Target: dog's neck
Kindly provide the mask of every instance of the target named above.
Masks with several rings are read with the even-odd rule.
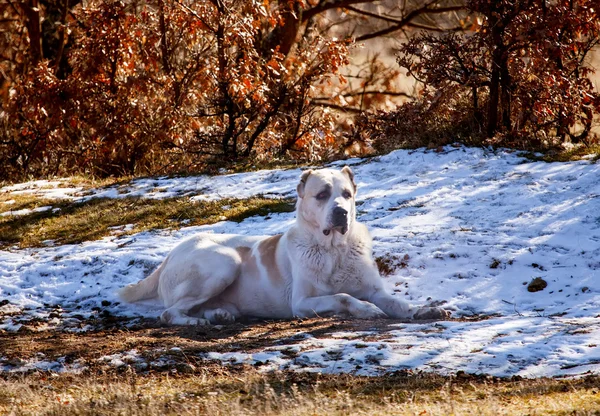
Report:
[[[309,241],[313,241],[315,244],[326,248],[331,247],[341,248],[347,245],[350,237],[352,235],[354,219],[352,219],[348,227],[348,231],[344,234],[342,234],[337,230],[332,229],[329,235],[323,234],[323,231],[318,224],[314,224],[308,221],[302,216],[300,212],[297,212],[296,221],[299,230],[301,230],[310,237]]]

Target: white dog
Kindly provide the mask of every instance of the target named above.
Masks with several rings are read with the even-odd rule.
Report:
[[[367,318],[390,317],[394,318],[437,319],[449,317],[448,312],[438,308],[413,308],[399,297],[386,292],[372,256],[372,240],[366,227],[355,219],[355,204],[356,186],[351,168],[345,167],[340,171],[328,169],[304,171],[297,187],[296,222],[286,233],[273,236],[253,236],[200,234],[183,242],[173,249],[164,262],[146,279],[122,289],[120,293],[122,299],[129,302],[159,297],[167,309],[161,314],[161,320],[169,324],[192,325],[233,322],[237,317],[246,316],[269,318],[282,318],[337,315]]]

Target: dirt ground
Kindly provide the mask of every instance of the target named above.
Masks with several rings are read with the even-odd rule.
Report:
[[[135,348],[139,351],[178,348],[177,355],[195,355],[206,352],[255,351],[274,346],[297,342],[296,333],[308,333],[317,338],[325,337],[332,333],[343,331],[377,330],[381,339],[387,331],[395,329],[392,325],[401,322],[387,319],[375,320],[345,320],[333,318],[319,318],[284,321],[250,321],[223,326],[196,327],[176,326],[164,326],[157,320],[136,320],[134,324],[125,319],[112,317],[105,324],[103,329],[76,333],[68,331],[48,330],[37,330],[30,325],[22,327],[18,332],[0,332],[0,350],[5,360],[24,360],[32,358],[42,353],[47,360],[53,360],[66,356],[68,361],[82,358],[90,362],[103,356],[109,355]]]
[[[16,332],[0,331],[0,365],[15,368],[26,361],[42,357],[46,361],[60,360],[65,364],[77,362],[93,371],[102,366],[101,358],[135,349],[148,360],[156,358],[155,353],[169,358],[170,364],[164,366],[163,371],[189,365],[194,366],[207,361],[198,357],[204,353],[213,352],[221,353],[242,351],[249,353],[296,343],[307,334],[315,338],[331,338],[331,333],[369,331],[370,335],[361,335],[361,340],[366,342],[387,339],[387,332],[398,329],[397,325],[404,321],[387,319],[371,320],[357,320],[334,318],[320,318],[268,321],[250,320],[223,326],[191,327],[185,326],[164,326],[156,319],[127,319],[109,315],[100,319],[95,318],[89,322],[82,320],[78,326],[93,326],[97,329],[80,332],[69,330],[45,329],[46,322],[30,320]]]
[[[330,338],[334,334],[369,331],[360,335],[365,342],[385,339],[400,321],[390,320],[351,320],[335,318],[322,318],[282,321],[248,321],[226,326],[200,327],[165,327],[156,320],[132,320],[106,315],[100,322],[95,317],[92,323],[83,321],[79,325],[94,325],[96,329],[80,332],[69,330],[44,329],[47,323],[31,321],[16,332],[0,332],[0,377],[0,414],[21,415],[202,415],[206,414],[230,416],[252,414],[279,415],[355,414],[442,415],[502,415],[506,414],[553,415],[600,415],[600,380],[596,377],[574,380],[500,378],[483,375],[471,375],[460,372],[445,376],[408,370],[401,370],[374,377],[287,371],[262,372],[263,363],[227,365],[201,357],[208,352],[253,352],[294,343],[308,334],[316,338]],[[9,369],[23,368],[32,360],[58,361],[64,366],[80,364],[83,371],[62,373],[37,368],[16,372]],[[145,361],[128,361],[124,354],[135,349]],[[110,362],[113,354],[123,360],[119,366]]]

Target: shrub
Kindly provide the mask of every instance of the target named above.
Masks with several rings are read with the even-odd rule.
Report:
[[[600,42],[600,10],[593,0],[523,1],[504,0],[500,1],[472,0],[467,4],[471,12],[472,29],[469,33],[420,34],[401,47],[398,62],[424,86],[419,97],[401,106],[393,113],[368,118],[362,122],[370,129],[365,133],[378,149],[409,143],[423,144],[461,140],[467,135],[471,141],[522,147],[550,146],[567,142],[588,143],[595,139],[591,134],[593,118],[600,110],[600,96],[587,76],[593,71],[586,60],[588,52]],[[386,122],[386,127],[371,127],[377,124],[377,119]]]
[[[333,115],[310,102],[312,94],[322,95],[329,78],[338,74],[339,69],[347,63],[347,42],[322,38],[317,30],[308,28],[293,48],[285,45],[281,33],[284,15],[295,7],[295,1],[280,7],[262,1],[222,0],[211,2],[168,2],[161,0],[124,2],[116,0],[93,0],[70,10],[73,21],[64,21],[72,31],[65,53],[67,64],[60,69],[49,60],[32,59],[13,83],[0,115],[0,163],[6,167],[0,173],[0,179],[84,172],[104,176],[187,170],[213,162],[233,161],[250,157],[264,160],[293,153],[295,159],[313,159],[323,157],[333,148]]]

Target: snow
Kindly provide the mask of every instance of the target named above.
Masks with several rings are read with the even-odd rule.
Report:
[[[48,211],[54,208],[51,206],[41,206],[43,207],[39,207],[32,209],[24,209],[12,211],[7,211],[0,213],[0,216],[19,216],[28,215],[32,213]]]
[[[453,316],[468,320],[431,323],[401,323],[374,341],[371,333],[353,333],[316,339],[310,336],[295,338],[293,343],[278,349],[207,354],[202,358],[259,364],[264,371],[287,368],[299,371],[346,372],[371,375],[406,369],[449,373],[460,371],[505,376],[575,376],[600,373],[600,167],[591,160],[565,163],[531,162],[512,151],[448,147],[441,152],[423,150],[394,152],[381,157],[335,162],[332,166],[352,165],[358,185],[357,218],[368,226],[374,239],[374,256],[384,256],[399,267],[384,279],[389,290],[417,305],[438,301],[453,311]],[[0,251],[0,301],[9,301],[10,313],[0,313],[0,330],[17,331],[25,318],[46,317],[57,304],[61,306],[60,319],[48,322],[49,327],[86,330],[64,324],[75,315],[93,317],[103,311],[126,317],[157,317],[161,311],[159,304],[127,305],[118,303],[116,290],[149,274],[179,241],[203,230],[218,233],[271,234],[285,231],[294,220],[294,213],[282,213],[248,218],[240,223],[223,221],[212,225],[123,235],[132,225],[115,228],[111,236],[81,244]],[[300,169],[292,169],[193,177],[138,179],[124,185],[87,190],[67,187],[62,181],[38,181],[1,188],[0,193],[33,193],[48,198],[80,199],[134,196],[157,198],[184,196],[196,200],[214,200],[231,197],[244,198],[259,195],[276,198],[294,196]],[[529,292],[526,286],[538,276],[549,284],[542,291]]]
[[[352,338],[337,338],[334,333],[329,339],[310,339],[264,352],[250,354],[241,352],[216,353],[212,352],[205,355],[205,359],[220,360],[224,362],[268,365],[267,369],[287,369],[299,371],[315,371],[331,373],[350,373],[358,375],[374,375],[391,371],[420,369],[445,374],[452,374],[459,370],[469,373],[497,376],[517,375],[522,377],[563,376],[579,375],[587,371],[597,373],[600,363],[600,347],[595,344],[600,338],[600,325],[595,319],[575,320],[519,317],[510,320],[502,318],[476,322],[440,322],[433,324],[399,324],[396,329],[385,334],[387,338],[375,341],[364,341],[355,333]],[[299,352],[290,358],[290,350]],[[285,356],[281,354],[281,349],[287,349]]]
[[[88,368],[80,360],[76,360],[71,363],[67,363],[66,357],[61,357],[57,360],[50,361],[45,359],[45,355],[43,353],[39,353],[33,358],[28,360],[16,359],[7,359],[0,356],[0,373],[26,373],[36,370],[57,373],[69,373],[80,374]]]

